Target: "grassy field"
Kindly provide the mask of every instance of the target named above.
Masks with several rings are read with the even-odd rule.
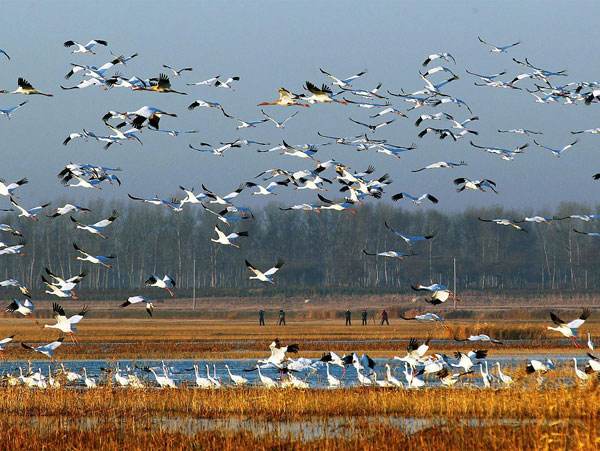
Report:
[[[456,320],[448,322],[451,328],[445,328],[436,323],[426,324],[391,318],[391,326],[372,325],[361,326],[358,320],[352,327],[344,327],[343,320],[289,321],[287,326],[277,326],[271,321],[264,327],[259,327],[256,321],[232,320],[164,319],[95,319],[92,314],[80,323],[77,345],[67,339],[55,356],[60,359],[129,358],[133,359],[152,358],[247,358],[264,356],[270,342],[277,336],[285,343],[299,342],[302,356],[313,357],[330,350],[341,352],[349,351],[368,352],[374,356],[385,357],[404,352],[409,337],[432,338],[432,350],[458,350],[475,346],[491,349],[491,353],[548,352],[573,352],[573,346],[569,341],[546,329],[547,321]],[[60,334],[55,330],[42,328],[43,324],[52,320],[38,319],[38,323],[26,318],[1,318],[0,323],[0,336],[15,335],[15,342],[38,343],[53,341]],[[485,333],[497,338],[507,340],[505,345],[457,343],[453,339],[454,335],[464,337],[472,333]],[[12,343],[0,356],[9,360],[41,357],[33,354]],[[600,337],[600,322],[586,322],[585,330]]]
[[[72,449],[294,449],[410,449],[429,450],[450,449],[566,449],[591,450],[600,447],[600,392],[595,384],[584,388],[480,390],[466,389],[429,389],[420,391],[357,389],[335,390],[289,390],[237,389],[210,391],[183,389],[169,391],[153,390],[136,391],[105,388],[90,391],[60,390],[35,391],[19,388],[4,389],[0,400],[0,440],[6,449],[39,449],[58,447]]]

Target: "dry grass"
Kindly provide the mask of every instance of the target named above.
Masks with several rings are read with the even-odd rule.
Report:
[[[496,353],[541,351],[567,352],[573,349],[569,341],[559,339],[556,334],[545,329],[546,321],[455,320],[447,322],[452,325],[452,332],[434,323],[423,324],[391,318],[391,326],[370,325],[361,327],[355,320],[355,326],[347,327],[339,320],[290,322],[285,328],[269,324],[265,327],[260,327],[253,321],[231,321],[167,319],[96,319],[92,316],[81,322],[77,336],[80,342],[76,345],[66,341],[55,355],[60,359],[128,358],[133,359],[166,358],[250,358],[264,355],[268,345],[276,336],[284,342],[296,342],[300,344],[301,355],[311,357],[328,350],[367,352],[383,357],[404,352],[408,338],[415,336],[423,339],[430,335],[433,339],[433,348],[440,350],[464,349],[472,345],[452,341],[454,332],[462,338],[472,333],[485,333],[500,339],[522,339],[526,342],[503,346],[484,344]],[[39,324],[24,318],[0,319],[0,337],[15,335],[15,341],[40,343],[54,340],[58,335],[56,331],[41,327],[46,320],[39,320]],[[12,360],[35,357],[17,344],[12,344],[1,354],[3,358]],[[600,336],[600,322],[588,322],[584,328],[596,336]]]
[[[106,388],[82,392],[71,390],[34,391],[21,388],[4,389],[0,398],[0,441],[6,449],[64,448],[66,438],[71,449],[273,449],[501,449],[596,449],[600,444],[600,393],[595,385],[584,388],[564,388],[540,390],[521,388],[493,391],[463,389],[457,390],[432,389],[419,391],[348,389],[340,391],[314,390],[303,391],[247,389],[208,391],[183,389],[166,392],[158,390],[129,391]],[[235,418],[244,420],[242,429],[198,430],[164,426],[164,418],[188,420],[193,424],[201,419]],[[301,422],[322,427],[323,433],[318,437],[289,432]],[[415,418],[442,421],[411,430],[394,418],[403,418],[407,425]],[[352,421],[352,427],[326,428],[333,420]],[[84,418],[94,418],[93,427],[82,427]],[[276,424],[275,430],[266,426]]]

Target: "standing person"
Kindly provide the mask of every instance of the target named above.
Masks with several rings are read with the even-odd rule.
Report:
[[[286,325],[285,312],[283,309],[280,309],[279,314],[279,320],[278,325]]]
[[[259,310],[259,326],[265,326],[265,313],[263,309]]]
[[[385,309],[382,311],[381,318],[381,325],[385,324],[389,325],[388,314],[386,310]]]
[[[345,325],[347,326],[351,326],[351,312],[348,308],[345,313]]]
[[[367,309],[364,309],[361,314],[362,326],[367,325],[368,314]]]

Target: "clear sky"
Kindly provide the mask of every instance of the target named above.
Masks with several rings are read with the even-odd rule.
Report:
[[[19,191],[24,203],[37,203],[71,195],[77,199],[124,198],[128,192],[143,196],[176,194],[178,185],[200,187],[201,182],[217,192],[228,192],[266,168],[300,169],[312,166],[307,161],[274,153],[258,154],[251,147],[232,151],[221,158],[188,150],[189,143],[229,141],[241,136],[279,144],[282,138],[293,144],[323,142],[315,132],[349,136],[365,130],[347,120],[349,116],[369,122],[370,111],[350,106],[318,105],[304,109],[282,131],[267,123],[255,129],[236,131],[234,122],[212,109],[187,110],[187,105],[198,98],[221,102],[227,111],[246,120],[260,119],[258,102],[275,98],[279,85],[301,93],[304,81],[324,82],[319,66],[343,77],[368,68],[368,74],[355,83],[356,87],[371,88],[381,81],[384,89],[414,91],[424,87],[417,73],[426,54],[448,50],[457,58],[456,72],[462,77],[444,90],[468,102],[480,121],[472,126],[481,133],[473,139],[480,144],[513,147],[531,138],[496,133],[496,129],[524,127],[545,132],[539,141],[558,148],[574,140],[569,131],[600,126],[599,106],[538,105],[527,92],[475,87],[465,68],[482,74],[508,70],[507,78],[524,70],[510,59],[525,57],[548,69],[567,69],[570,76],[554,79],[556,83],[600,79],[600,61],[596,58],[600,32],[596,22],[600,14],[599,2],[499,1],[495,2],[397,1],[353,1],[335,2],[273,1],[264,2],[128,1],[95,2],[69,1],[2,1],[3,29],[0,44],[12,57],[10,63],[0,56],[0,88],[13,90],[20,75],[42,90],[54,93],[55,98],[35,97],[9,121],[0,117],[0,134],[3,159],[0,176],[10,181],[27,176],[31,183]],[[418,140],[414,121],[418,113],[412,112],[409,119],[400,118],[374,135],[398,144],[417,143],[418,149],[398,160],[381,154],[356,152],[346,146],[327,146],[318,151],[319,160],[333,158],[359,170],[373,163],[379,175],[389,171],[395,182],[386,192],[431,192],[441,200],[437,208],[453,210],[493,204],[542,210],[572,199],[596,205],[600,186],[590,175],[600,171],[600,136],[579,135],[580,143],[559,159],[533,145],[511,163],[470,148],[467,138],[456,143],[430,136]],[[194,67],[194,71],[172,81],[175,88],[188,92],[189,96],[97,89],[61,91],[58,84],[73,85],[80,79],[63,80],[71,62],[101,65],[111,58],[108,49],[99,47],[97,56],[71,54],[61,43],[69,39],[84,42],[94,38],[107,40],[113,53],[140,54],[119,72],[145,78],[159,74],[162,64]],[[69,133],[85,128],[104,135],[107,131],[100,119],[107,110],[133,110],[147,104],[178,113],[178,119],[164,118],[161,128],[196,129],[201,133],[174,138],[146,130],[142,133],[143,147],[131,142],[105,151],[100,143],[79,141],[65,147],[60,144]],[[120,189],[107,187],[100,192],[62,187],[54,175],[69,161],[122,167],[124,184]],[[500,194],[456,193],[451,179],[461,176],[496,180]],[[242,77],[234,91],[204,87],[189,87],[184,84],[217,75]],[[409,171],[439,160],[467,160],[469,167],[413,174]],[[522,44],[503,55],[492,54],[476,40],[479,34],[492,43],[505,44],[521,39]],[[280,201],[295,203],[316,198],[315,194],[292,193],[275,197]],[[462,120],[470,116],[466,110],[452,105],[434,111],[447,111]],[[0,108],[6,108],[26,99],[22,96],[0,96]],[[297,110],[277,107],[268,110],[280,119]],[[408,106],[391,97],[395,105]]]

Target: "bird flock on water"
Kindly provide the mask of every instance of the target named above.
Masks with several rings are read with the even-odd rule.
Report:
[[[336,159],[320,160],[318,151],[325,146],[365,153],[378,153],[397,159],[417,149],[417,143],[394,143],[375,137],[380,128],[393,127],[396,121],[414,121],[417,142],[436,138],[452,144],[465,139],[473,151],[484,152],[510,162],[533,147],[559,158],[579,146],[580,136],[600,134],[600,128],[570,131],[574,137],[552,144],[543,139],[543,131],[525,128],[497,129],[497,140],[511,134],[522,140],[516,145],[498,145],[477,140],[476,125],[480,120],[466,101],[451,94],[452,83],[466,74],[476,87],[515,90],[541,104],[591,105],[600,102],[600,82],[584,81],[561,82],[568,76],[567,70],[550,70],[533,63],[529,58],[511,58],[515,71],[484,74],[460,66],[452,53],[440,52],[426,56],[418,73],[423,88],[412,91],[383,91],[381,82],[373,87],[357,87],[368,74],[365,69],[343,79],[320,67],[321,81],[306,81],[296,89],[279,88],[276,99],[259,102],[255,118],[240,118],[225,104],[207,99],[212,88],[234,92],[243,79],[237,75],[214,75],[198,81],[183,82],[195,74],[193,67],[162,64],[152,76],[125,75],[131,61],[140,57],[136,52],[128,56],[114,54],[106,40],[93,39],[85,44],[69,39],[63,46],[81,61],[71,63],[60,89],[66,95],[87,88],[130,91],[133,106],[137,91],[157,94],[157,104],[164,103],[166,95],[194,97],[190,102],[177,101],[173,108],[144,105],[125,111],[98,111],[101,129],[68,131],[62,145],[73,146],[78,142],[99,143],[106,151],[125,145],[142,146],[155,132],[186,140],[189,151],[217,157],[244,149],[267,155],[282,155],[303,161],[303,167],[289,170],[276,167],[265,169],[252,180],[242,181],[232,192],[214,192],[203,184],[200,190],[179,185],[180,196],[146,198],[128,192],[130,201],[165,208],[177,214],[187,208],[200,208],[215,219],[213,243],[242,250],[247,231],[234,229],[255,218],[250,208],[242,204],[243,196],[273,196],[285,190],[313,192],[313,201],[280,207],[284,211],[322,212],[328,210],[354,213],[366,202],[382,200],[393,181],[387,173],[377,175],[373,165],[357,170]],[[486,360],[487,350],[458,351],[453,359],[443,354],[428,354],[429,339],[422,344],[411,338],[406,356],[394,358],[403,365],[404,383],[397,379],[390,364],[386,364],[384,379],[378,379],[374,359],[352,353],[341,357],[331,351],[318,360],[288,358],[288,354],[300,351],[298,345],[282,346],[278,339],[270,345],[271,356],[258,362],[254,368],[263,386],[309,387],[293,373],[325,366],[329,387],[344,385],[331,369],[354,367],[360,385],[418,387],[424,386],[428,375],[436,375],[442,385],[451,386],[478,367],[484,384],[510,385],[514,379],[502,372],[499,361],[495,377]],[[319,143],[289,143],[285,138],[276,144],[240,137],[212,144],[196,139],[199,131],[163,127],[164,123],[175,124],[178,117],[205,109],[229,119],[236,131],[272,127],[282,131],[294,125],[294,118],[317,107],[328,108],[348,108],[348,121],[356,127],[356,134],[342,137],[327,131],[317,131]],[[24,206],[18,194],[29,182],[28,177],[0,179],[0,196],[7,200],[5,211],[24,221],[69,220],[73,225],[73,259],[110,270],[116,256],[110,252],[110,226],[119,219],[119,211],[94,222],[84,219],[93,212],[87,207],[69,203],[50,210],[50,202]],[[64,187],[99,190],[106,186],[120,186],[125,173],[121,167],[106,167],[95,164],[67,162],[57,176]],[[470,174],[466,156],[457,161],[439,161],[411,170],[428,178],[434,169],[451,169],[457,175],[452,181],[458,193],[472,191],[484,195],[497,194],[502,188],[487,174]],[[60,304],[52,304],[55,323],[42,326],[61,332],[57,340],[38,346],[22,343],[22,347],[51,359],[66,337],[76,342],[77,325],[87,316],[87,307],[69,317]],[[57,372],[63,374],[68,382],[82,381],[89,389],[97,386],[84,367],[83,374],[74,373],[61,365],[55,373],[38,371],[4,376],[8,383],[44,388],[58,385]],[[403,249],[362,249],[366,258],[407,259],[416,254],[419,243],[436,238],[433,231],[412,235],[385,222],[385,228],[405,245]],[[47,267],[40,276],[48,295],[68,299],[78,299],[76,287],[88,275],[85,267],[78,275],[60,276]],[[600,215],[573,214],[563,217],[477,218],[481,221],[527,232],[526,223],[533,225],[565,220],[590,222]],[[15,278],[0,281],[0,287],[16,287],[25,299],[14,299],[5,311],[37,321],[30,290]],[[0,103],[14,95],[53,97],[52,88],[18,77],[16,89],[0,89]],[[256,265],[249,256],[245,261],[250,280],[273,285],[285,261]],[[551,312],[552,330],[572,340],[578,348],[577,332],[591,313],[586,308],[579,317],[567,323]],[[22,255],[27,245],[26,239],[15,225],[0,224],[0,233],[14,237],[15,243],[0,242],[0,255]],[[425,301],[434,306],[443,304],[454,295],[445,285],[415,283],[412,289],[426,294]],[[439,204],[442,195],[401,191],[389,197],[395,202]],[[201,388],[218,388],[223,385],[216,371],[194,365],[195,382]],[[176,280],[169,274],[150,274],[144,284],[175,295]],[[76,242],[84,232],[108,243],[105,255],[94,255]],[[600,371],[600,360],[592,354],[594,345],[588,333],[589,360],[583,372],[574,364],[576,378],[583,380]],[[160,387],[175,387],[170,368],[164,363],[159,367],[146,368]],[[521,42],[497,46],[478,36],[479,43],[497,58],[506,58]],[[38,108],[37,102],[22,101],[0,108],[0,116],[17,121],[20,108]],[[113,381],[124,386],[144,386],[144,382],[130,370],[123,374],[117,365]],[[151,317],[155,308],[152,300],[140,295],[129,297],[120,307],[143,305]],[[553,361],[530,360],[526,372],[540,374],[554,369]],[[401,319],[438,323],[448,327],[439,314],[428,312]],[[454,340],[502,345],[501,341],[482,334]],[[231,385],[247,385],[248,378],[234,374],[225,366]],[[262,373],[268,368],[276,368],[283,375],[278,381]],[[600,232],[572,229],[576,234],[600,238]],[[5,353],[14,336],[0,340],[0,352]],[[0,49],[0,60],[13,65],[9,51]],[[100,57],[101,65],[87,64],[85,58]],[[291,107],[292,114],[280,114]],[[600,173],[590,175],[600,181]]]

